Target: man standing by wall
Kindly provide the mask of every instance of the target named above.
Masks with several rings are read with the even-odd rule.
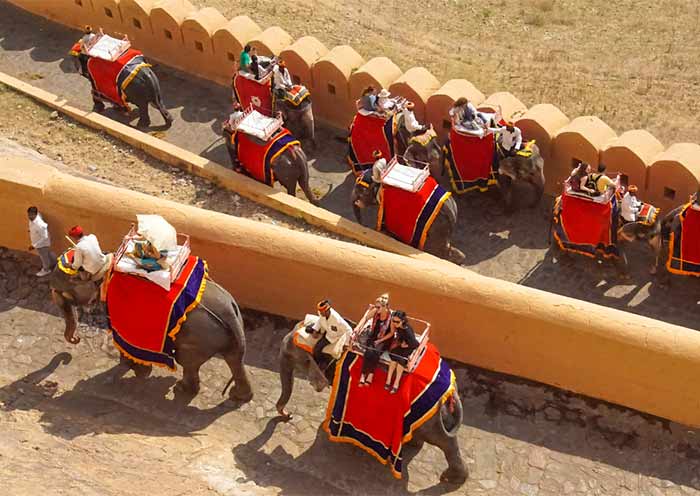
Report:
[[[42,268],[36,275],[38,277],[43,277],[50,274],[56,262],[56,256],[51,252],[50,245],[50,238],[48,230],[48,226],[35,206],[30,206],[27,211],[29,222],[29,232],[31,244],[28,249],[31,251],[36,250],[41,260]]]

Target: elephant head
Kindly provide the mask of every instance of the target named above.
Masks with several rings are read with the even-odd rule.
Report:
[[[372,181],[371,174],[366,174],[358,178],[356,181],[351,194],[351,200],[355,217],[358,223],[362,224],[362,209],[377,205],[377,194],[380,185]]]
[[[543,194],[545,182],[544,171],[544,161],[537,146],[533,144],[531,150],[531,155],[527,157],[519,155],[509,156],[500,160],[498,169],[499,177],[499,184],[504,202],[508,210],[512,209],[515,200],[513,197],[513,184],[516,183],[526,184],[531,186],[532,197],[529,202],[523,202],[534,206],[539,202]]]

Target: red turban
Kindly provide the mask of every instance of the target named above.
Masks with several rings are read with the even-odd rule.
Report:
[[[83,235],[83,230],[81,226],[77,225],[70,229],[68,233],[70,237],[77,238]]]

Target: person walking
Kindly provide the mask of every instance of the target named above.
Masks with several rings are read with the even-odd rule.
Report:
[[[29,233],[31,244],[28,251],[36,251],[41,259],[42,269],[35,274],[38,277],[43,277],[51,273],[56,263],[56,257],[51,251],[51,244],[48,226],[35,206],[30,206],[27,211],[29,222]]]

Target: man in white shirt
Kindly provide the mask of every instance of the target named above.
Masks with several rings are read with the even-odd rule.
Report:
[[[50,245],[50,236],[48,230],[48,226],[35,206],[30,206],[27,211],[29,222],[29,232],[31,244],[29,248],[30,251],[36,250],[41,260],[42,268],[36,275],[38,277],[43,277],[50,274],[56,262],[56,256],[51,252]]]
[[[293,84],[291,77],[284,61],[280,60],[275,66],[273,70],[273,83],[277,98],[284,98],[286,92],[292,90]]]
[[[636,222],[639,211],[642,206],[642,203],[636,196],[638,189],[636,185],[630,185],[622,200],[621,211],[621,215],[624,221],[629,222]]]
[[[323,350],[329,344],[335,344],[342,345],[347,337],[352,331],[351,327],[336,310],[332,308],[329,300],[323,300],[317,304],[317,311],[320,318],[308,329],[309,333],[317,335],[322,334],[321,338],[314,347],[313,352],[313,356],[316,362],[320,363],[322,358]],[[337,356],[333,355],[334,358],[339,358],[343,346],[337,346],[341,349],[337,350]],[[342,339],[343,343],[339,343]]]
[[[404,125],[408,131],[413,136],[422,134],[427,130],[427,126],[421,125],[415,116],[414,112],[415,104],[409,101],[405,105],[402,113]]]
[[[391,94],[388,90],[384,88],[379,93],[377,99],[377,111],[381,113],[389,113],[393,111],[395,107],[395,102],[390,98]]]
[[[82,268],[92,277],[104,271],[108,258],[101,250],[98,240],[94,234],[85,235],[81,226],[75,226],[69,231],[69,235],[75,244],[75,251],[72,266],[75,270]]]
[[[499,129],[499,144],[504,156],[514,156],[521,148],[523,139],[521,130],[511,124],[509,124]]]

